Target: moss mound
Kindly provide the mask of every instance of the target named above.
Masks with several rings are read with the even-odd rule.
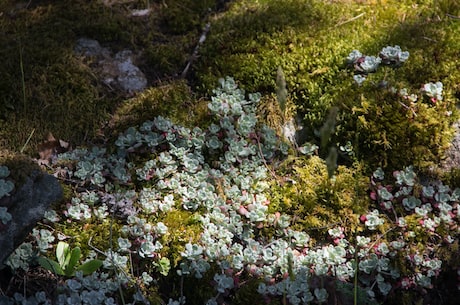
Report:
[[[306,159],[300,158],[288,161],[283,164],[279,172],[285,181],[281,183],[275,181],[272,187],[270,211],[284,213],[292,216],[292,228],[297,230],[306,232],[318,241],[328,237],[327,229],[339,226],[346,228],[347,232],[353,234],[358,232],[359,222],[359,215],[366,211],[370,202],[367,197],[368,178],[363,175],[362,169],[358,164],[353,168],[339,167],[335,177],[331,180],[328,175],[327,167],[324,160],[317,157],[313,157]]]
[[[125,131],[128,127],[138,125],[159,115],[167,117],[173,121],[188,126],[194,126],[194,123],[205,120],[204,116],[207,112],[207,107],[205,101],[196,101],[193,93],[190,88],[184,80],[177,80],[155,87],[149,88],[137,96],[122,103],[114,113],[110,127],[111,132],[120,132]]]

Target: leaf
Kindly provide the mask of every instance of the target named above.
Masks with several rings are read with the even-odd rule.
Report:
[[[71,250],[70,258],[67,266],[64,270],[67,276],[70,276],[74,274],[75,268],[75,267],[79,261],[79,260],[81,256],[81,251],[79,247],[77,247]]]
[[[39,257],[38,260],[39,264],[44,268],[58,275],[65,275],[62,269],[58,263],[54,261],[44,257]]]
[[[68,265],[70,259],[70,255],[69,245],[66,243],[61,241],[61,242],[58,243],[56,250],[56,257],[59,264],[62,269],[66,269],[67,264]]]
[[[167,276],[169,272],[170,268],[170,262],[168,258],[164,257],[162,257],[157,265],[157,268],[161,275]]]
[[[103,262],[100,260],[94,259],[83,264],[76,269],[76,271],[82,271],[83,273],[83,275],[88,275],[94,272],[99,268],[102,266]]]
[[[45,142],[39,144],[37,148],[40,159],[38,160],[39,164],[44,164],[46,165],[50,163],[51,159],[57,155],[57,154],[62,153],[68,151],[70,147],[69,143],[60,139],[58,140],[50,133],[49,133]]]

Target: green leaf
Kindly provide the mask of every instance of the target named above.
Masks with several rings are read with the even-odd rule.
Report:
[[[94,272],[99,268],[102,266],[103,262],[100,260],[94,259],[83,264],[76,269],[76,271],[82,271],[83,273],[83,275],[88,275]]]
[[[69,246],[67,243],[60,241],[57,246],[56,251],[56,257],[61,269],[66,269],[67,264],[68,265],[70,258],[70,251]]]
[[[44,257],[39,257],[38,260],[39,264],[44,268],[58,275],[65,275],[62,269],[58,263],[54,261]]]
[[[156,263],[157,269],[162,275],[167,276],[169,272],[170,268],[171,268],[169,259],[165,257],[162,257],[159,262],[157,265]]]
[[[67,266],[64,270],[67,276],[71,276],[74,274],[75,268],[75,267],[79,261],[79,260],[81,256],[81,251],[79,247],[73,248],[70,254],[70,258]]]

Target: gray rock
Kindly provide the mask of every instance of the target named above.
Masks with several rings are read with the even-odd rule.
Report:
[[[112,57],[110,51],[106,48],[101,47],[98,41],[86,38],[78,39],[74,50],[77,55],[95,59],[92,64],[95,74],[109,87],[121,90],[126,93],[133,93],[143,91],[147,86],[147,80],[143,72],[133,63],[135,56],[130,50],[124,50],[116,54]]]
[[[77,40],[76,45],[74,51],[78,54],[87,57],[100,57],[105,55],[109,55],[108,50],[102,48],[98,41],[91,39],[85,38],[81,38]]]
[[[63,193],[61,187],[56,178],[50,175],[42,173],[38,171],[34,171],[31,176],[27,178],[24,184],[14,193],[8,199],[8,212],[13,217],[8,223],[0,228],[0,270],[3,263],[9,256],[24,240],[32,230],[38,221],[42,219],[46,210],[50,207],[50,204],[62,198]]]
[[[129,92],[136,92],[141,91],[145,89],[147,85],[147,80],[145,76],[140,69],[132,63],[133,57],[132,52],[128,50],[125,50],[120,52],[115,55],[115,61],[117,65],[118,70],[118,74],[117,79],[119,85],[124,91]]]
[[[447,150],[445,153],[445,159],[441,162],[440,169],[443,171],[451,171],[452,169],[456,169],[460,168],[460,121],[456,122],[453,126],[455,130],[454,136],[452,140],[451,145]]]

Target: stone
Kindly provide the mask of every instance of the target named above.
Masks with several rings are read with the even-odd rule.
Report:
[[[144,74],[134,63],[136,57],[131,50],[124,50],[119,52],[112,56],[110,50],[101,46],[97,40],[85,38],[78,39],[74,50],[77,55],[92,59],[92,67],[95,73],[101,80],[105,84],[111,88],[120,90],[125,93],[130,94],[142,91],[147,87],[147,80]]]
[[[455,130],[454,136],[451,142],[450,146],[445,153],[445,158],[442,162],[440,167],[441,169],[442,170],[447,172],[452,170],[453,169],[459,169],[460,167],[460,121],[456,122],[453,126]]]
[[[6,201],[2,201],[1,206],[6,206],[12,217],[10,221],[0,227],[0,270],[4,262],[25,239],[35,226],[37,222],[43,218],[45,211],[49,209],[51,203],[55,202],[62,198],[63,194],[61,186],[55,177],[39,171],[35,169],[25,181],[15,192],[8,197]]]

